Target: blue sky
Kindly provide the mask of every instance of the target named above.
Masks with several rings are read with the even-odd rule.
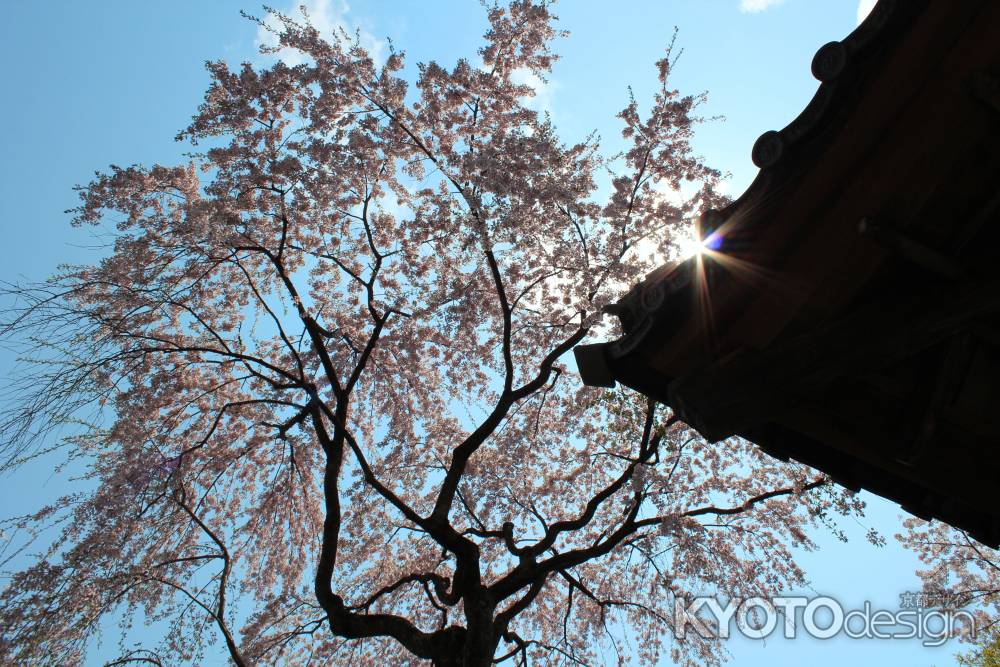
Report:
[[[4,241],[0,246],[0,280],[42,279],[62,263],[96,258],[86,231],[70,229],[64,210],[76,204],[72,188],[109,164],[179,162],[186,147],[172,140],[198,106],[208,79],[202,64],[209,59],[262,62],[255,50],[257,27],[239,16],[240,8],[260,14],[260,6],[239,0],[172,0],[5,2],[6,19],[0,26],[5,104],[0,105],[0,127],[5,128],[0,163],[0,217]],[[625,105],[630,84],[641,102],[649,99],[656,84],[654,66],[677,25],[683,53],[673,81],[685,93],[710,92],[704,115],[726,118],[703,126],[694,144],[711,164],[732,174],[728,191],[738,196],[755,176],[749,149],[763,131],[784,127],[806,104],[818,85],[808,71],[812,55],[822,44],[849,34],[859,20],[858,0],[649,0],[615,4],[590,0],[564,1],[556,7],[563,27],[572,33],[556,47],[562,58],[539,97],[567,141],[578,140],[596,128],[612,149],[619,133],[614,115]],[[815,591],[833,595],[848,605],[896,609],[899,593],[918,589],[915,558],[893,542],[899,508],[869,495],[870,516],[861,524],[848,524],[849,544],[821,535],[822,550],[802,557]],[[473,0],[351,2],[309,0],[319,27],[341,24],[362,30],[374,48],[384,48],[386,36],[407,53],[409,65],[432,58],[448,64],[461,56],[474,56],[485,22],[483,9]],[[917,641],[771,639],[766,642],[731,641],[734,665],[841,665],[846,663],[951,666],[957,645],[925,650]],[[0,506],[4,515],[25,511],[61,491],[43,463],[0,483]],[[884,549],[873,548],[862,537],[869,526],[879,529],[890,541]],[[12,358],[0,349],[0,367],[8,368]],[[270,0],[280,8],[291,9],[292,1]]]

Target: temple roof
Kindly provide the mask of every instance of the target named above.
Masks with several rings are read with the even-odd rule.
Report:
[[[699,256],[655,270],[614,307],[625,335],[614,342],[577,347],[578,365],[587,384],[610,386],[618,381],[664,402],[710,441],[743,436],[776,456],[810,464],[852,488],[865,488],[898,502],[915,515],[945,520],[993,547],[1000,543],[1000,283],[1000,39],[1000,3],[989,0],[950,2],[881,0],[865,21],[841,41],[821,46],[811,66],[820,84],[811,102],[785,129],[763,133],[752,149],[752,159],[761,170],[746,192],[723,210],[706,212],[698,225],[707,247]]]

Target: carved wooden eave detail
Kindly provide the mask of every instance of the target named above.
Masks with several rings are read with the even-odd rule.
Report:
[[[945,520],[992,546],[1000,544],[1000,228],[1000,38],[1000,3],[990,0],[955,2],[881,0],[866,20],[844,40],[821,46],[811,65],[820,87],[803,112],[784,129],[763,134],[754,145],[751,158],[761,170],[749,188],[727,208],[702,215],[699,232],[717,249],[653,272],[613,307],[625,333],[618,341],[576,348],[578,363],[587,384],[611,386],[618,381],[667,403],[708,440],[745,436],[773,455],[809,463],[851,488],[865,488],[896,501],[915,514]]]

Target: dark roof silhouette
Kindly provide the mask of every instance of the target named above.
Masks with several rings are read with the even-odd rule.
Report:
[[[707,250],[697,257],[660,268],[635,287],[615,307],[624,335],[614,342],[577,347],[577,359],[586,384],[611,386],[617,381],[665,402],[710,441],[743,436],[773,455],[808,463],[850,488],[864,488],[891,499],[918,516],[946,521],[994,548],[1000,540],[1000,164],[1000,2],[985,0],[950,2],[881,0],[866,20],[842,41],[821,46],[811,65],[820,87],[803,112],[784,129],[763,134],[753,146],[752,159],[761,171],[745,193],[723,210],[704,213],[699,228]]]

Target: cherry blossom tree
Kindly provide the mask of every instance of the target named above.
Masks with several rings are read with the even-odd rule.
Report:
[[[949,611],[966,610],[972,614],[973,622],[962,628],[965,639],[978,645],[978,649],[958,658],[963,665],[997,665],[1000,657],[1000,552],[981,544],[963,531],[939,522],[908,517],[903,523],[903,532],[896,536],[906,547],[914,552],[926,567],[916,572],[923,582],[923,592],[927,598],[927,606]]]
[[[804,581],[791,549],[811,546],[807,528],[862,509],[860,501],[803,466],[773,459],[738,439],[707,445],[662,407],[630,392],[583,387],[568,356],[575,344],[616,333],[601,311],[667,256],[699,209],[722,205],[718,172],[706,166],[689,145],[702,96],[683,96],[670,87],[671,51],[655,65],[661,85],[648,111],[631,99],[620,115],[627,150],[605,156],[596,136],[564,144],[548,116],[530,108],[526,72],[544,79],[553,64],[554,18],[548,5],[519,0],[487,9],[489,25],[478,59],[421,64],[410,88],[399,51],[378,64],[350,35],[321,36],[310,24],[273,12],[279,46],[302,54],[297,66],[208,63],[212,82],[193,121],[178,137],[196,145],[188,165],[112,167],[81,189],[74,224],[94,226],[112,236],[105,259],[93,265],[67,267],[44,284],[15,286],[3,333],[30,357],[0,429],[5,471],[39,456],[62,459],[81,472],[84,488],[32,514],[6,520],[8,566],[36,549],[28,565],[10,573],[0,601],[0,660],[5,664],[72,664],[82,660],[109,614],[123,617],[120,664],[179,664],[221,651],[235,664],[428,664],[442,665],[654,663],[662,657],[715,664],[724,656],[718,640],[678,629],[673,600],[704,592],[742,598],[772,595]],[[130,644],[133,623],[162,631],[155,645]]]

